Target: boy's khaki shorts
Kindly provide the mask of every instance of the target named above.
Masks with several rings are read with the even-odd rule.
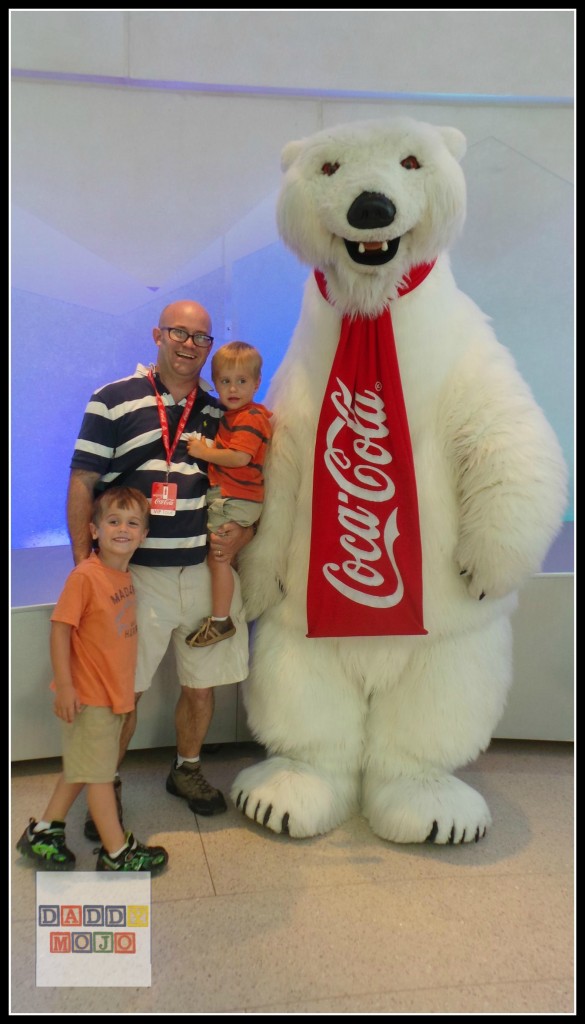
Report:
[[[63,771],[66,782],[100,783],[113,782],[118,764],[120,735],[126,714],[114,714],[111,708],[84,705],[72,723],[62,723],[63,761]]]
[[[230,614],[236,627],[235,635],[221,643],[202,648],[190,648],[184,640],[211,612],[211,581],[208,565],[204,562],[196,566],[155,568],[130,565],[137,598],[138,658],[135,692],[140,693],[148,689],[169,645],[173,646],[179,683],[184,687],[200,689],[235,683],[246,679],[248,674],[248,626],[244,618],[239,579],[234,571],[234,593]]]
[[[207,524],[209,532],[215,532],[227,523],[233,521],[243,527],[249,527],[259,519],[264,505],[260,502],[254,502],[241,498],[222,497],[220,487],[208,488],[206,498],[208,517]]]

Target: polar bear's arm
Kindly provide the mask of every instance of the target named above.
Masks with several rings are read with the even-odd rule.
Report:
[[[496,342],[484,347],[480,345],[467,352],[459,364],[442,409],[446,431],[447,448],[455,471],[460,515],[457,547],[455,555],[459,570],[468,579],[470,595],[475,598],[500,597],[520,586],[529,575],[539,570],[545,555],[561,524],[566,501],[567,472],[561,449],[552,429],[517,370],[510,353]]]

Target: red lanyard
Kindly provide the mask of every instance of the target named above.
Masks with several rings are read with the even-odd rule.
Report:
[[[167,458],[167,475],[170,467],[172,456],[176,448],[182,432],[185,426],[193,406],[197,392],[198,386],[197,384],[187,397],[186,404],[180,419],[172,446],[170,444],[170,436],[168,426],[168,422],[165,405],[156,387],[154,375],[150,368],[148,376],[153,388],[155,394],[162,434],[162,438]]]

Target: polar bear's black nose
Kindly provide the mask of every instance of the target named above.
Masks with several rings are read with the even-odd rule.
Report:
[[[362,192],[352,203],[347,214],[347,220],[351,226],[364,230],[387,226],[392,223],[396,214],[396,207],[384,194],[372,192]]]

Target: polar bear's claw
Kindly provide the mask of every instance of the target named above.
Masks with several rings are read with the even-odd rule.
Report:
[[[432,828],[425,841],[429,843],[434,843],[438,832],[438,823],[435,819]],[[450,835],[449,843],[453,843],[454,831],[454,826]]]
[[[284,757],[273,757],[240,772],[233,785],[231,795],[234,804],[251,820],[279,834],[289,835],[294,838],[304,838],[327,832],[345,820],[357,809],[358,778],[341,773],[334,777],[322,773],[315,767],[307,763]]]
[[[491,819],[489,809],[483,797],[472,788],[455,777],[447,774],[421,778],[402,776],[386,779],[369,774],[364,787],[364,812],[373,831],[382,838],[398,843],[417,843],[424,842],[440,845],[451,845],[477,842],[486,835]]]
[[[454,823],[447,842],[450,845],[466,843],[466,828],[463,829],[461,836],[458,840],[455,839],[456,831],[456,827]],[[435,820],[432,828],[425,841],[429,843],[435,843],[439,830],[438,822]],[[487,826],[484,826],[482,831],[478,825],[473,841],[477,843],[482,838],[484,838],[487,832]]]

